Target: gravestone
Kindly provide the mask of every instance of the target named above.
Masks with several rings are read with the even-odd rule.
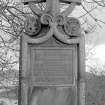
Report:
[[[33,14],[28,16],[25,21],[24,28],[25,30],[21,38],[20,64],[20,68],[19,89],[19,105],[85,105],[85,63],[84,52],[85,48],[84,37],[81,33],[81,28],[79,20],[74,17],[68,17],[68,16],[73,10],[75,6],[80,4],[82,2],[79,0],[22,0],[22,2],[26,5],[28,5],[31,10]],[[60,10],[60,6],[62,3],[69,4],[69,6],[63,11]],[[41,4],[45,5],[45,7],[40,9],[38,5],[43,5]]]

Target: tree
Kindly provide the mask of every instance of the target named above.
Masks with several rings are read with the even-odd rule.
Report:
[[[83,11],[82,10],[83,13],[84,14],[79,17],[80,18],[82,19],[83,28],[85,24],[86,27],[85,34],[86,32],[86,34],[90,32],[94,32],[97,27],[98,27],[102,28],[105,23],[104,19],[105,17],[104,13],[105,7],[105,0],[83,0],[81,7],[82,7]]]
[[[91,73],[88,73],[88,76],[86,82],[86,105],[104,105],[105,101],[105,72],[103,73],[102,71],[102,74],[97,73],[99,72],[94,72],[94,70],[91,70]],[[103,69],[105,69],[104,67]]]

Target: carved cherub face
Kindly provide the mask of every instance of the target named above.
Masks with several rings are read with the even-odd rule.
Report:
[[[37,35],[41,29],[41,24],[38,18],[33,16],[34,17],[31,16],[27,18],[25,22],[25,32],[29,35],[34,36],[32,35]]]

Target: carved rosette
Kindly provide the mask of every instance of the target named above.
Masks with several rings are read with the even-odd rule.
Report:
[[[61,1],[59,0],[46,0],[45,4],[46,4],[44,8],[39,8],[41,7],[35,4],[39,3],[38,1],[34,2],[33,2],[29,0],[30,2],[28,4],[29,7],[34,16],[28,16],[26,20],[24,26],[25,24],[25,33],[29,36],[33,36],[35,41],[35,39],[39,40],[39,38],[42,40],[44,35],[46,37],[43,38],[47,39],[49,38],[47,37],[50,37],[54,35],[55,36],[60,40],[61,38],[63,41],[63,37],[66,41],[67,40],[74,37],[74,36],[79,37],[81,34],[81,29],[79,20],[73,17],[68,17],[68,16],[73,10],[76,5],[82,1],[78,0],[75,1],[75,0],[70,1],[70,5],[63,11],[60,11],[60,5],[62,4],[60,4],[62,0]],[[63,2],[68,3],[69,1],[64,0]]]
[[[30,16],[28,17],[27,17],[24,24],[25,32],[27,34],[30,36],[34,36],[38,34],[40,32],[41,28],[41,24],[39,19],[36,15],[36,17],[34,16]]]
[[[81,32],[81,28],[79,20],[73,17],[68,17],[66,20],[66,21],[64,25],[64,30],[67,35],[72,36],[80,36]]]

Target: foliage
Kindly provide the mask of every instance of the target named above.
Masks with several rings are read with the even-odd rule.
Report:
[[[88,75],[88,77],[86,83],[86,105],[105,105],[105,75],[95,75],[91,73],[86,74]]]

